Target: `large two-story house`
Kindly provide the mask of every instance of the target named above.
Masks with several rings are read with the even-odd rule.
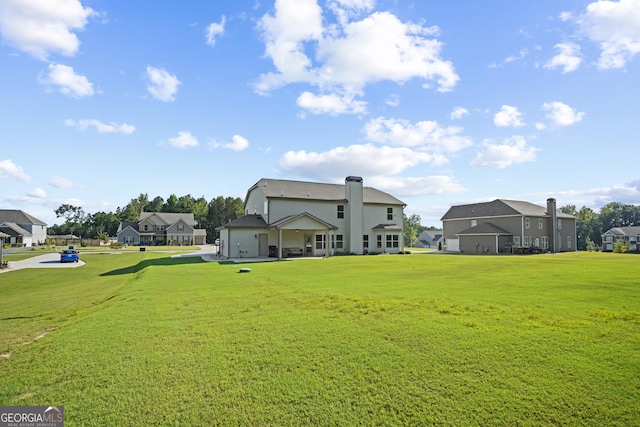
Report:
[[[629,245],[628,252],[640,252],[640,226],[628,226],[626,227],[615,227],[608,230],[602,234],[602,251],[608,252],[613,251],[616,242],[621,241]]]
[[[557,210],[556,199],[548,198],[546,207],[523,201],[497,199],[490,202],[452,206],[442,218],[445,251],[473,254],[492,254],[525,252],[532,247],[545,252],[563,252],[576,250],[576,217]]]
[[[403,250],[403,210],[406,204],[391,195],[377,189],[363,186],[363,178],[348,176],[343,185],[262,178],[248,190],[245,200],[245,215],[218,228],[220,233],[219,250],[222,256],[231,258],[252,257],[330,256],[337,253],[354,254],[397,253]]]
[[[47,237],[47,224],[44,222],[21,210],[16,210],[0,209],[0,230],[9,236],[5,238],[5,243],[15,245],[31,247],[31,246],[44,244]]]
[[[206,230],[196,228],[196,224],[193,213],[175,213],[141,212],[139,221],[135,222],[121,222],[117,231],[117,239],[119,243],[134,245],[202,245],[206,243]]]

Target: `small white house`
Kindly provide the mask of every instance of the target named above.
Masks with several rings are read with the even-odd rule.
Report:
[[[245,202],[245,215],[218,228],[220,235],[220,255],[230,258],[257,257],[331,256],[338,253],[351,254],[396,253],[403,250],[403,210],[406,204],[391,195],[371,187],[364,187],[362,177],[348,176],[344,185],[272,179],[262,178],[248,190]]]

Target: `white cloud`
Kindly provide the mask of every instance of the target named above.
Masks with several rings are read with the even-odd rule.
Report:
[[[210,143],[211,148],[220,148],[229,149],[237,152],[242,151],[249,147],[249,143],[248,140],[241,136],[236,134],[232,138],[232,142],[228,143],[220,142],[213,139]]]
[[[224,34],[225,28],[226,18],[223,14],[219,23],[212,23],[207,26],[206,33],[206,43],[211,46],[215,46],[216,37]]]
[[[21,166],[17,165],[10,159],[0,161],[0,178],[9,178],[14,179],[25,182],[31,182],[31,177],[27,174],[26,174]]]
[[[467,191],[465,187],[455,181],[452,177],[444,175],[434,175],[436,176],[418,177],[377,176],[367,178],[367,185],[386,191],[399,197],[408,197],[430,195],[452,194]]]
[[[199,145],[197,138],[193,136],[190,132],[186,131],[179,131],[177,137],[171,138],[166,142],[173,147],[184,149],[184,148],[195,147]]]
[[[126,123],[119,124],[112,122],[105,124],[100,121],[96,119],[92,119],[75,121],[71,119],[65,120],[65,125],[75,127],[79,130],[86,131],[89,127],[93,127],[100,133],[115,133],[130,134],[135,131],[135,126],[126,124]]]
[[[520,127],[524,126],[522,119],[522,115],[516,107],[511,106],[507,105],[503,105],[500,112],[496,113],[494,117],[494,124],[499,127]]]
[[[581,51],[580,46],[572,42],[568,42],[566,43],[559,43],[554,46],[555,49],[560,50],[558,54],[544,64],[544,68],[549,69],[561,68],[563,74],[565,74],[577,70],[582,61]]]
[[[95,92],[92,85],[85,76],[76,74],[72,67],[60,64],[48,64],[49,71],[48,75],[40,75],[39,80],[41,84],[56,86],[61,93],[68,96],[77,97],[92,96]]]
[[[289,151],[281,158],[279,164],[280,168],[285,174],[310,177],[317,179],[338,182],[346,176],[355,174],[361,176],[393,175],[399,173],[408,168],[421,163],[441,164],[446,161],[440,156],[415,151],[405,147],[390,147],[386,146],[380,147],[369,144],[363,145],[353,145],[345,147],[338,147],[325,152]]]
[[[469,114],[469,112],[466,108],[460,107],[455,107],[453,111],[451,112],[450,117],[453,120],[457,120]]]
[[[172,75],[164,69],[148,66],[146,67],[147,77],[149,80],[147,87],[148,92],[156,99],[167,102],[170,101],[174,101],[178,88],[181,83],[174,74]]]
[[[43,189],[39,188],[35,188],[35,189],[29,192],[28,191],[28,196],[35,198],[42,199],[48,198],[46,193]]]
[[[485,150],[477,155],[477,156],[471,163],[471,167],[494,167],[500,169],[513,165],[532,161],[536,159],[537,148],[528,146],[527,142],[523,136],[515,136],[501,144],[485,143]]]
[[[98,14],[89,7],[84,7],[79,0],[48,0],[44,1],[30,0],[1,0],[0,5],[0,32],[5,43],[21,50],[41,60],[46,60],[51,52],[56,52],[68,57],[76,54],[80,43],[75,32],[83,30],[89,18]]]
[[[400,97],[396,94],[390,94],[385,101],[386,104],[393,107],[396,107],[400,105]]]
[[[552,196],[564,200],[563,204],[573,204],[577,206],[586,206],[596,209],[612,202],[640,205],[640,177],[627,182],[609,187],[592,188],[583,190],[570,190],[536,194],[541,198]]]
[[[640,50],[640,0],[623,0],[617,1],[599,0],[588,4],[585,13],[577,18],[577,22],[582,32],[592,41],[598,44],[601,50],[601,54],[598,63],[598,68],[605,69],[623,68]]]
[[[274,15],[266,14],[261,18],[259,25],[265,44],[265,53],[272,61],[277,71],[261,75],[255,86],[256,92],[264,94],[289,83],[306,83],[317,86],[321,91],[320,98],[336,91],[343,94],[360,94],[365,85],[371,83],[386,80],[402,83],[415,78],[437,82],[438,91],[451,91],[459,79],[451,62],[441,59],[442,43],[433,37],[438,32],[437,28],[402,22],[394,15],[388,12],[375,12],[358,21],[351,19],[356,15],[371,11],[374,1],[329,1],[329,8],[338,16],[338,23],[323,25],[323,12],[315,0],[276,0]]]
[[[579,112],[567,105],[561,102],[552,102],[550,103],[543,103],[542,109],[547,112],[547,116],[556,126],[568,126],[581,121],[586,114],[583,112]]]
[[[413,124],[406,120],[396,119],[389,119],[382,117],[378,117],[367,122],[363,129],[368,140],[376,142],[398,146],[413,147],[420,149],[439,152],[455,152],[472,145],[472,141],[468,138],[461,135],[462,128],[456,127],[443,127],[438,122],[432,121],[420,121]]]
[[[315,114],[329,114],[333,115],[349,113],[352,114],[357,114],[365,112],[367,103],[363,101],[354,100],[354,95],[346,95],[342,96],[336,93],[323,95],[315,95],[309,92],[305,91],[298,97],[297,102],[298,106]]]
[[[53,176],[49,182],[50,185],[56,188],[64,189],[65,188],[81,188],[81,186],[75,185],[71,180],[58,176]]]

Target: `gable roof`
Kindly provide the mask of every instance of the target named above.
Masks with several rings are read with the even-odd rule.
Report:
[[[194,213],[175,213],[153,212],[140,212],[140,222],[146,219],[149,219],[154,216],[158,217],[162,221],[169,225],[171,225],[181,220],[191,226],[195,224]]]
[[[267,198],[298,199],[332,201],[346,201],[345,196],[345,185],[341,184],[334,184],[310,182],[262,178],[248,190],[245,205],[249,194],[252,190],[262,191]],[[405,206],[406,204],[393,196],[389,194],[371,187],[363,186],[363,203],[401,205]]]
[[[485,222],[487,223],[482,223],[475,226],[462,231],[455,234],[460,235],[511,235],[514,234],[490,222]]]
[[[636,235],[640,235],[640,226],[630,226],[626,227],[614,227],[608,230],[604,233],[602,234],[606,235],[629,236]]]
[[[20,235],[26,237],[32,237],[32,234],[28,231],[21,227],[17,224],[12,222],[2,222],[4,223],[0,223],[0,226],[5,233],[7,233],[11,234],[9,230],[10,230],[16,233],[16,235]]]
[[[544,217],[549,216],[546,206],[544,207],[529,202],[503,199],[497,199],[490,202],[478,203],[454,206],[452,206],[440,220],[471,218],[495,217],[502,216],[531,216]],[[557,210],[557,218],[575,219],[576,217]]]
[[[139,232],[138,223],[136,222],[121,222],[119,225],[117,232],[118,234],[127,228],[130,228],[137,232],[138,230]]]
[[[302,212],[294,215],[290,215],[272,223],[269,226],[272,228],[279,228],[288,223],[300,218],[304,217],[308,217],[329,229],[336,229],[339,228],[319,218],[307,212]]]
[[[21,210],[14,210],[0,209],[0,222],[9,222],[19,224],[26,224],[41,225],[46,226],[47,224],[40,220]]]

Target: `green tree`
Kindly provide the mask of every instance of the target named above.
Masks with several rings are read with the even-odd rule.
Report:
[[[162,212],[163,207],[164,203],[165,203],[163,198],[159,196],[157,196],[146,206],[145,211],[146,212]]]
[[[79,237],[83,237],[83,233],[85,226],[86,215],[84,211],[81,207],[77,207],[70,204],[63,204],[54,211],[57,218],[64,218],[66,230],[71,234],[77,233]]]
[[[419,215],[415,214],[410,215],[408,218],[406,214],[403,214],[403,232],[404,242],[405,246],[413,246],[417,240],[418,235],[418,231],[421,226],[421,219]]]

